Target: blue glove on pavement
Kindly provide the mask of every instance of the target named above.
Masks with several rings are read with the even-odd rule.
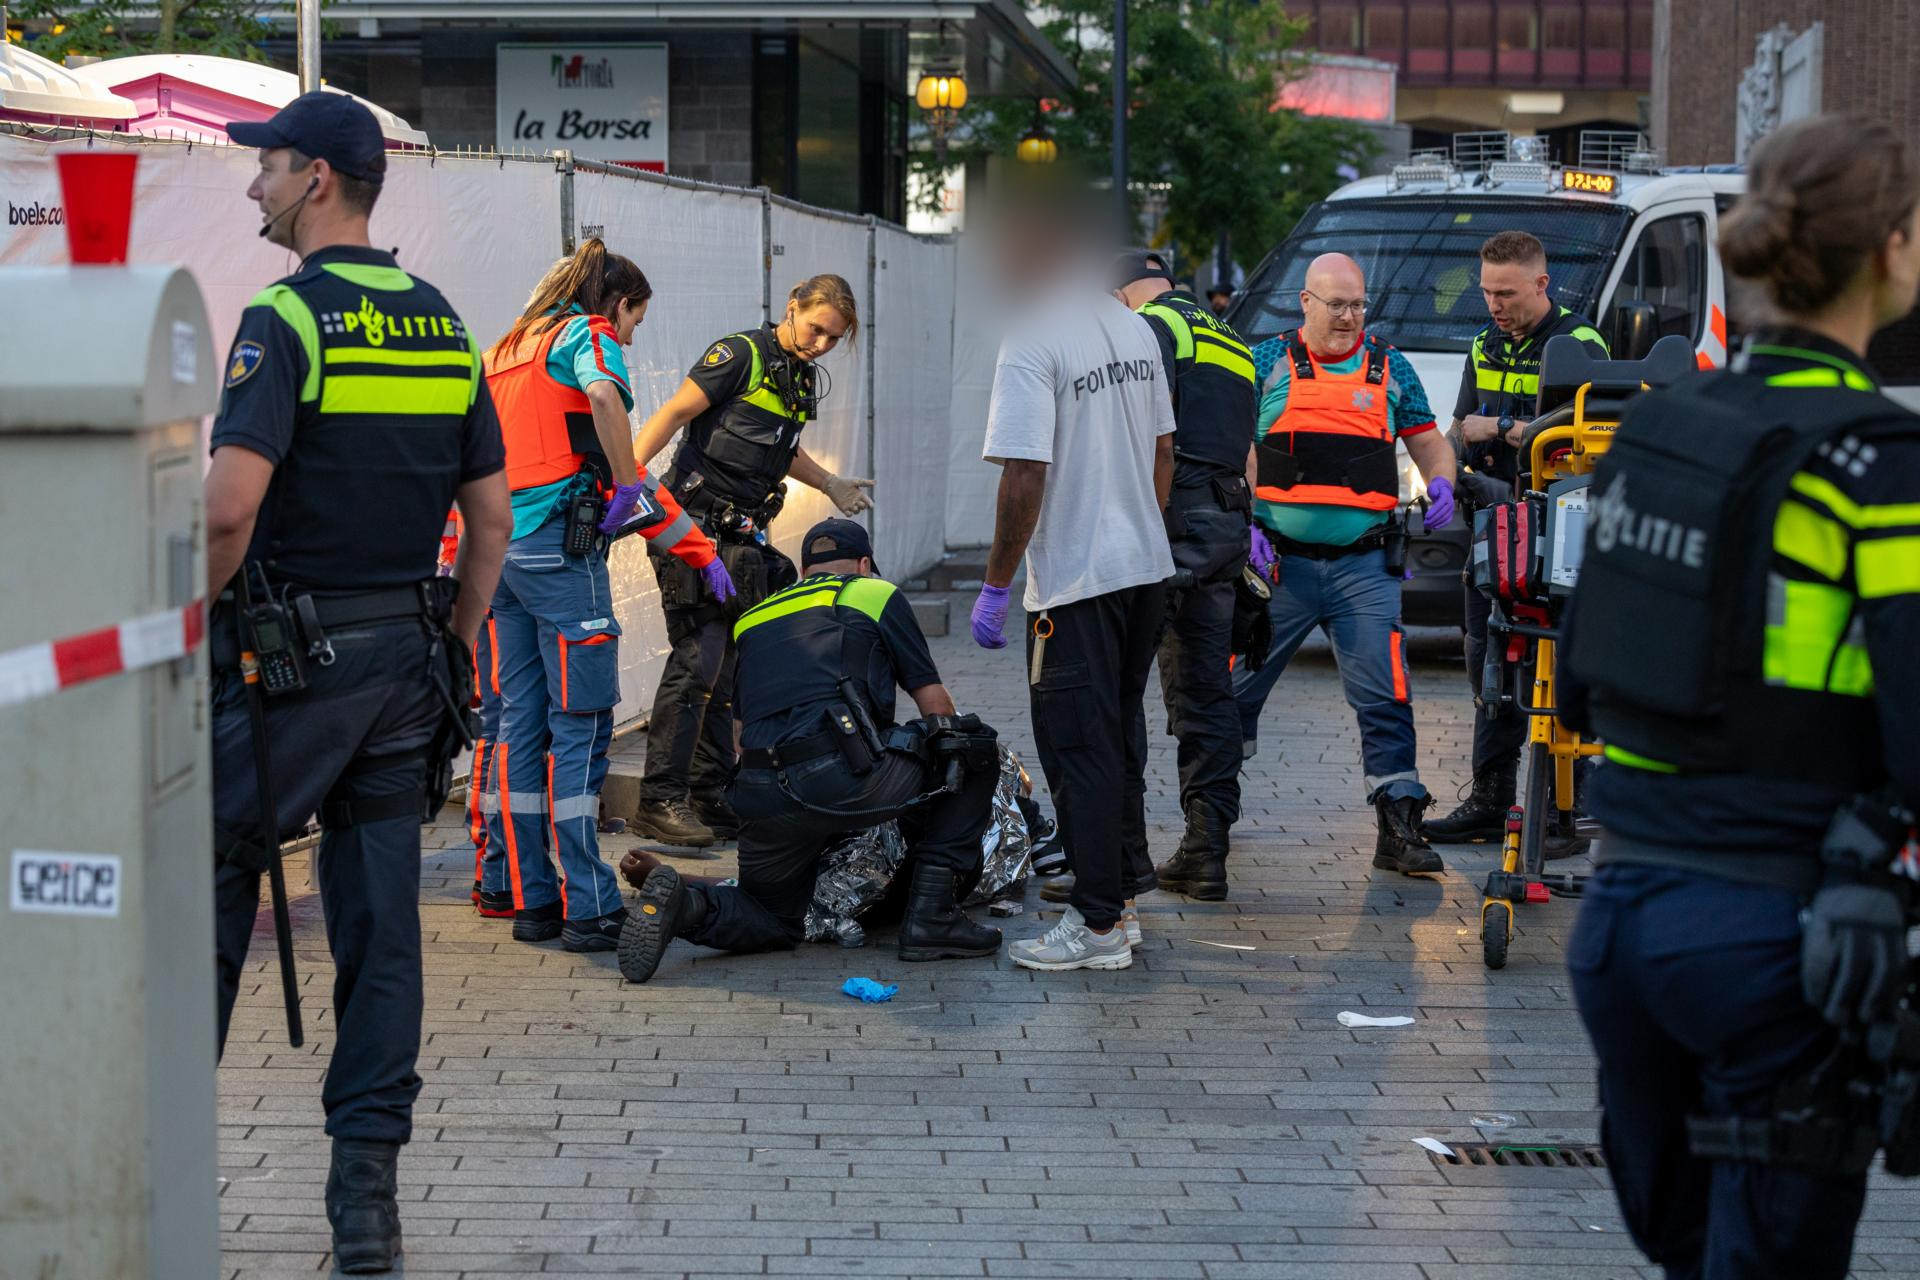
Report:
[[[698,572],[707,590],[717,602],[724,602],[736,595],[736,588],[721,560],[717,557]]]
[[[1265,532],[1255,523],[1250,529],[1250,552],[1247,563],[1263,578],[1272,582],[1278,563],[1278,556]]]
[[[600,532],[610,536],[616,533],[632,514],[643,491],[642,485],[637,483],[617,487],[611,500],[608,504],[605,516],[598,526]]]
[[[1431,532],[1446,526],[1452,519],[1455,509],[1454,486],[1450,480],[1443,476],[1430,481],[1427,486],[1428,505],[1425,516],[1425,529]]]
[[[1001,649],[1007,645],[1003,630],[1009,607],[1009,588],[983,585],[971,613],[971,633],[977,644],[986,649]]]

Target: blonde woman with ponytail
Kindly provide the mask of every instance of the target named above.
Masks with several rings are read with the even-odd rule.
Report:
[[[716,541],[741,591],[732,601],[719,599],[682,565],[652,550],[672,648],[653,704],[638,830],[670,844],[700,847],[731,837],[738,824],[723,795],[736,768],[732,734],[733,618],[794,577],[794,566],[765,543],[763,532],[784,501],[784,481],[789,477],[823,492],[843,514],[854,515],[871,507],[872,479],[836,475],[819,464],[799,442],[830,384],[815,363],[843,341],[854,342],[859,324],[856,299],[845,278],[823,273],[795,285],[776,321],[721,338],[707,348],[678,389],[642,426],[634,447],[637,458],[650,459],[683,427],[686,435],[665,477],[665,485]]]
[[[640,268],[593,237],[552,267],[539,282],[520,318],[484,357],[487,381],[501,420],[514,518],[513,539],[484,630],[480,661],[485,761],[475,760],[489,792],[477,900],[482,915],[514,917],[513,937],[526,943],[558,939],[569,952],[613,950],[625,915],[616,879],[600,855],[597,840],[599,798],[618,695],[618,636],[607,566],[608,541],[634,531],[684,564],[719,599],[732,595],[732,584],[712,545],[666,492],[635,463],[629,415],[633,402],[623,353],[647,311],[652,290]]]

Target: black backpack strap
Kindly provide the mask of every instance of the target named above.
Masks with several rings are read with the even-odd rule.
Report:
[[[1290,360],[1293,367],[1293,377],[1300,379],[1310,379],[1314,376],[1311,360],[1300,331],[1296,330],[1289,334],[1286,340]]]
[[[1367,353],[1365,381],[1368,385],[1375,386],[1383,385],[1387,369],[1388,355],[1386,344],[1369,332],[1364,337]]]

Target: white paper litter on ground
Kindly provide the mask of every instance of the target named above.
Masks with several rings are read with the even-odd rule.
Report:
[[[1372,1017],[1348,1011],[1343,1011],[1338,1014],[1337,1019],[1341,1026],[1351,1028],[1376,1027],[1395,1027],[1411,1025],[1415,1022],[1414,1018],[1406,1016]]]
[[[1451,1159],[1458,1158],[1449,1146],[1437,1139],[1422,1136],[1411,1140],[1432,1153]]]
[[[1186,940],[1195,944],[1224,949],[1252,952],[1258,949],[1252,945],[1230,944],[1190,938]]]

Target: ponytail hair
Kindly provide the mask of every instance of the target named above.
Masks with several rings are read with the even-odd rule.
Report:
[[[828,273],[814,276],[799,283],[790,291],[789,300],[802,310],[819,305],[825,305],[837,312],[848,324],[846,336],[849,346],[855,345],[860,323],[856,299],[851,286],[843,276]]]
[[[581,243],[573,254],[555,262],[536,285],[520,317],[492,349],[495,354],[512,348],[530,333],[539,333],[567,319],[565,315],[555,313],[574,303],[588,314],[612,318],[618,303],[624,300],[636,306],[652,298],[652,287],[639,267],[630,259],[609,252],[600,238],[592,236]]]

